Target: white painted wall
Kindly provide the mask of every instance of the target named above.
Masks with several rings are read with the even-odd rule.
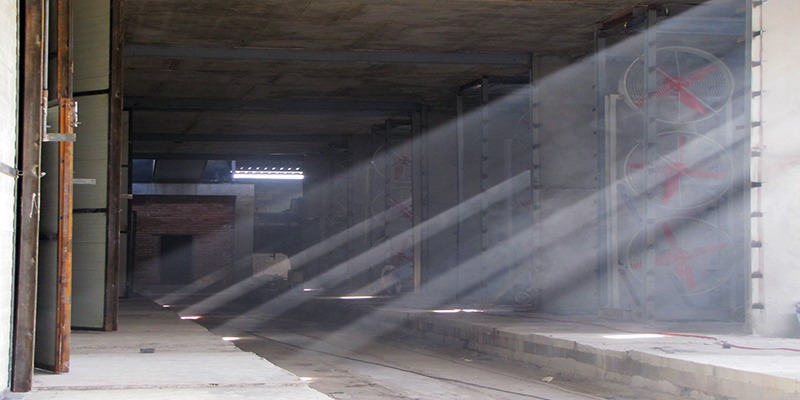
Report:
[[[753,178],[763,182],[763,187],[753,192],[753,210],[763,212],[760,229],[754,229],[754,239],[763,242],[763,248],[754,252],[754,269],[763,271],[763,284],[754,279],[752,302],[764,304],[764,310],[752,310],[751,320],[755,333],[771,336],[800,336],[800,325],[795,315],[795,303],[800,302],[800,49],[796,42],[800,32],[797,21],[800,16],[800,2],[796,0],[770,0],[754,10],[754,30],[763,29],[764,33],[753,41],[754,60],[762,60],[762,66],[754,69],[754,91],[760,85],[763,91],[761,98],[754,101],[753,118],[764,121],[762,129],[754,129],[753,145],[762,144],[762,158],[753,161]]]
[[[18,2],[11,0],[0,0],[0,162],[6,166],[16,166],[18,87]],[[16,179],[8,175],[0,173],[0,393],[9,386],[11,335],[12,288],[15,247],[15,207]]]

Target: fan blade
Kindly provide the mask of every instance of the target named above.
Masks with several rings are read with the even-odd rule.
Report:
[[[405,164],[401,161],[397,162],[394,166],[394,179],[397,180],[402,180],[405,174],[405,168],[406,168]]]
[[[680,102],[696,111],[700,114],[704,115],[708,113],[709,109],[699,99],[699,98],[692,94],[683,87],[681,84],[677,89],[678,94],[678,98]]]
[[[659,97],[668,96],[671,90],[677,92],[679,101],[703,115],[707,114],[710,108],[705,105],[699,98],[687,90],[686,86],[693,84],[709,74],[712,71],[707,67],[690,75],[690,77],[686,79],[675,78],[661,68],[656,67],[656,71],[667,79],[668,82],[658,88],[656,92]]]
[[[676,174],[667,179],[663,185],[662,204],[667,204],[675,195],[680,189],[680,182],[681,176],[678,174]]]
[[[678,162],[683,162],[683,158],[685,151],[686,144],[688,139],[685,135],[679,135],[678,138],[678,147],[677,156]]]
[[[409,199],[398,204],[399,209],[405,218],[410,219],[414,218],[413,217],[413,213],[411,200]]]
[[[711,64],[703,68],[694,72],[684,79],[685,83],[690,85],[695,83],[701,80],[710,74],[718,69],[717,65]]]
[[[686,170],[683,174],[692,178],[709,179],[724,179],[726,175],[722,172],[711,171],[707,170]]]
[[[402,215],[406,218],[409,219],[413,218],[413,215],[411,199],[408,199],[401,202],[397,202],[396,200],[390,198],[389,201],[393,204],[395,209]]]
[[[667,223],[663,222],[661,225],[663,234],[666,242],[671,248],[676,249],[681,249],[671,229]]]
[[[662,85],[660,89],[665,87],[669,88],[669,85],[672,84],[677,85],[681,85],[681,84],[680,80],[672,76],[667,72],[663,69],[659,67],[656,67],[656,72],[657,72],[666,78],[669,82],[668,84]]]
[[[687,263],[689,262],[682,262],[675,267],[675,271],[677,274],[684,282],[689,289],[696,289],[697,285],[694,272],[692,266]]]
[[[693,249],[690,253],[689,257],[693,258],[696,257],[714,252],[725,248],[727,244],[723,243],[716,243]]]

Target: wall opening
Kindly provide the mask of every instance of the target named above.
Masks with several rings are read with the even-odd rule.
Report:
[[[193,251],[193,237],[190,235],[163,235],[160,239],[160,261],[161,259],[160,273],[161,283],[170,285],[190,283],[192,279]]]

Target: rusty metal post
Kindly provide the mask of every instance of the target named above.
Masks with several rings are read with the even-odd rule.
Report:
[[[57,256],[56,331],[56,359],[55,372],[69,372],[71,316],[72,265],[73,197],[73,165],[74,143],[67,141],[59,142],[58,252]],[[72,50],[72,7],[71,0],[57,0],[56,8],[57,28],[56,94],[59,106],[59,133],[72,135],[77,122],[77,104],[72,98],[73,87],[72,82],[73,59]]]
[[[412,258],[413,272],[413,282],[415,292],[419,294],[421,289],[422,279],[422,232],[423,218],[422,207],[423,209],[422,198],[423,183],[422,144],[423,137],[422,126],[422,111],[414,111],[411,116],[412,125],[410,138],[412,149],[411,153],[412,183],[412,236],[413,240],[412,245],[413,254]]]
[[[18,185],[18,194],[16,280],[16,307],[14,317],[14,329],[11,389],[15,392],[29,392],[32,386],[34,345],[36,314],[37,270],[38,261],[40,173],[41,144],[44,127],[44,118],[47,96],[44,85],[46,41],[45,37],[46,5],[44,0],[26,0],[21,11],[24,28],[22,34],[22,62],[20,66],[23,75],[21,98],[21,138],[18,169],[21,175]]]
[[[465,214],[463,204],[466,198],[465,185],[465,132],[464,119],[465,121],[463,91],[459,90],[456,97],[457,117],[457,131],[456,135],[457,155],[456,170],[457,202],[456,207],[457,215],[456,238],[456,255],[455,278],[456,295],[455,301],[460,302],[462,297],[461,288],[461,264],[464,260],[463,253],[463,245],[465,241],[462,237],[464,234],[464,222]]]
[[[107,238],[107,254],[104,322],[103,327],[104,331],[116,331],[118,326],[118,319],[119,289],[118,284],[119,276],[121,236],[120,232],[122,213],[120,194],[122,178],[121,142],[123,125],[122,96],[122,78],[123,74],[122,55],[123,36],[122,13],[122,0],[111,0],[111,22],[110,91],[109,109],[110,121],[110,133],[108,149],[108,157]]]

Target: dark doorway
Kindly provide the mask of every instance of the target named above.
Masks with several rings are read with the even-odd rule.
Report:
[[[160,242],[160,275],[162,284],[185,284],[191,282],[192,274],[192,259],[193,237],[190,235],[162,235]]]

